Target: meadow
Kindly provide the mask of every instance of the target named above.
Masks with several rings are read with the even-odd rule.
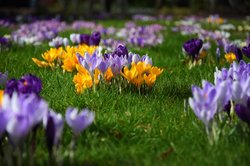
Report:
[[[39,68],[32,60],[32,58],[40,58],[42,53],[49,49],[48,41],[38,46],[30,45],[19,46],[14,44],[6,50],[0,52],[0,61],[1,59],[0,72],[8,71],[8,78],[18,78],[27,73],[34,74],[42,80],[42,89],[41,96],[48,102],[50,107],[56,112],[64,114],[68,106],[82,108],[86,107],[95,112],[95,118],[94,123],[81,134],[77,142],[74,157],[74,164],[95,165],[247,165],[250,161],[250,133],[243,131],[239,126],[225,136],[220,138],[216,144],[210,145],[208,141],[204,125],[195,115],[189,106],[184,106],[184,101],[192,96],[191,86],[195,84],[200,86],[202,80],[207,80],[213,82],[215,69],[230,66],[226,62],[219,64],[214,62],[216,46],[215,43],[211,43],[211,49],[209,49],[205,62],[190,69],[183,62],[184,57],[182,47],[183,43],[188,40],[195,37],[195,35],[182,35],[178,32],[174,32],[170,29],[174,26],[174,20],[170,21],[155,21],[147,22],[139,21],[136,23],[142,25],[152,23],[158,23],[167,28],[162,32],[164,39],[163,43],[156,46],[139,48],[128,46],[129,50],[141,55],[148,54],[152,59],[154,65],[164,69],[163,73],[159,76],[152,90],[144,93],[141,93],[136,90],[129,90],[123,89],[119,91],[116,86],[98,86],[94,94],[90,89],[81,94],[77,94],[74,86],[73,79],[75,72],[70,73],[64,72],[59,68],[52,69],[48,68]],[[42,165],[48,161],[48,155],[45,142],[45,135],[43,130],[39,129],[34,160],[37,165]],[[58,153],[63,157],[61,164],[65,165],[70,162],[67,152],[72,136],[72,131],[65,125]],[[107,27],[110,26],[119,27],[123,26],[126,21],[122,20],[107,20],[97,22]],[[236,32],[232,32],[231,39],[238,39],[245,40],[245,32]],[[2,27],[0,30],[0,35],[11,33],[11,29]],[[68,37],[75,30],[69,30],[58,33],[62,36]],[[236,25],[240,25],[242,20],[228,20]],[[215,29],[218,27],[205,24],[203,26],[209,29]],[[89,31],[83,30],[79,31],[83,33],[88,33]],[[23,146],[28,146],[29,141],[26,141]],[[27,163],[29,162],[28,157],[24,155]]]

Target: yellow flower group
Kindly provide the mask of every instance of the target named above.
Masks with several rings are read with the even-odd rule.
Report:
[[[85,91],[84,90],[92,87],[93,85],[99,84],[101,77],[102,76],[105,81],[109,82],[113,77],[114,76],[110,67],[108,68],[104,74],[101,73],[99,69],[96,68],[92,74],[86,69],[82,66],[77,64],[76,67],[78,73],[74,76],[73,81],[75,84],[75,86],[77,93],[81,93]],[[93,83],[94,81],[94,84]]]
[[[33,62],[37,64],[40,67],[51,67],[53,68],[57,66],[61,66],[64,71],[71,72],[76,69],[76,65],[78,64],[78,59],[77,61],[76,53],[80,53],[83,57],[86,52],[92,55],[96,48],[96,46],[90,46],[83,44],[84,45],[72,46],[67,46],[65,49],[65,51],[62,47],[56,48],[49,48],[51,49],[42,54],[43,61],[39,60],[36,58],[32,58]]]
[[[130,70],[127,66],[125,67],[124,68],[122,72],[121,70],[121,74],[127,81],[132,83],[138,87],[140,87],[144,82],[147,86],[151,87],[153,86],[155,82],[157,77],[163,72],[163,69],[158,68],[144,62],[140,62],[136,63],[132,63]]]

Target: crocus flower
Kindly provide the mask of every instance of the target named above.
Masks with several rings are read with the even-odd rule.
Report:
[[[100,42],[101,38],[101,36],[100,32],[93,32],[90,37],[89,40],[89,45],[91,45],[98,46]]]
[[[74,133],[74,134],[78,135],[92,123],[94,119],[94,113],[90,111],[87,109],[85,109],[78,113],[78,109],[74,108],[68,108],[66,112],[66,120],[67,124],[71,127]]]
[[[243,54],[249,58],[250,58],[250,43],[249,45],[242,48],[242,50]]]
[[[33,93],[38,94],[40,93],[42,88],[42,84],[41,80],[37,77],[31,74],[26,74],[28,75],[25,75],[17,82],[18,92],[23,93]]]
[[[18,86],[17,88],[18,82],[16,79],[11,79],[7,81],[5,89],[5,93],[7,93],[11,95],[13,95],[11,94],[15,91],[18,91]]]
[[[49,46],[52,47],[58,48],[62,46],[66,46],[69,45],[69,42],[67,38],[57,37],[53,39],[51,39],[53,40],[49,42]]]
[[[74,34],[70,34],[70,40],[71,40],[73,44],[80,44],[81,42],[80,34],[76,34],[72,33]]]
[[[9,94],[4,94],[3,100],[2,101],[2,105],[0,109],[0,111],[3,111],[8,112],[9,119],[6,128],[6,130],[12,142],[16,145],[27,135],[29,131],[42,121],[42,120],[48,109],[48,107],[47,103],[43,100],[37,97],[35,94],[25,95],[14,92],[11,97]]]
[[[202,81],[202,89],[196,86],[192,86],[192,88],[193,98],[189,98],[189,103],[196,116],[201,120],[202,120],[206,127],[213,118],[217,111],[217,95],[216,88],[210,83],[206,81]]]
[[[80,64],[91,73],[93,73],[93,72],[99,65],[102,61],[102,57],[98,56],[96,51],[95,53],[94,51],[93,55],[90,55],[87,53],[86,52],[83,58],[80,54],[77,53],[77,57]]]
[[[189,40],[183,44],[183,47],[185,51],[186,51],[188,55],[192,56],[194,58],[198,57],[199,54],[203,44],[203,41],[200,39],[193,39]]]
[[[89,45],[90,35],[88,34],[80,34],[80,42],[85,44]]]
[[[242,58],[242,53],[240,49],[234,44],[229,44],[225,46],[225,51],[226,53],[225,58],[227,59],[226,55],[228,55],[229,59],[233,59],[230,57],[234,57],[232,56],[236,57],[237,61],[238,60],[239,63]]]
[[[250,107],[248,106],[246,106],[242,104],[236,104],[235,107],[235,111],[238,117],[243,121],[249,124],[250,126]]]
[[[119,57],[128,55],[128,51],[125,45],[121,44],[119,44],[116,48],[115,50],[112,54],[113,58],[115,56],[119,56]]]
[[[43,123],[44,126],[46,130],[47,144],[49,149],[52,149],[53,144],[54,145],[58,145],[63,129],[64,122],[61,114],[60,113],[56,113],[52,110],[48,112],[47,116],[44,116]]]

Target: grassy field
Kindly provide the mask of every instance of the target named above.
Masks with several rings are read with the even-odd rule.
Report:
[[[240,129],[235,131],[226,137],[222,137],[216,145],[210,146],[202,122],[197,119],[191,109],[184,113],[184,100],[191,96],[191,85],[194,84],[200,85],[202,78],[213,82],[216,64],[209,63],[209,59],[214,59],[215,55],[215,47],[212,48],[208,56],[207,62],[190,70],[181,62],[182,54],[182,44],[192,36],[183,36],[178,33],[171,32],[171,22],[164,33],[164,44],[151,48],[136,49],[128,48],[142,55],[146,53],[152,57],[154,65],[164,68],[164,72],[157,80],[154,89],[149,93],[145,94],[141,94],[131,91],[124,91],[120,94],[115,87],[99,87],[97,93],[87,92],[81,95],[76,94],[72,79],[75,73],[65,73],[60,69],[51,70],[38,68],[31,60],[32,57],[40,58],[41,54],[49,48],[47,44],[39,46],[27,46],[21,47],[15,46],[11,47],[9,51],[0,52],[0,61],[1,59],[0,72],[8,71],[10,79],[13,77],[18,78],[27,73],[31,73],[36,75],[41,78],[43,85],[42,96],[56,112],[60,112],[64,114],[67,107],[72,106],[82,108],[87,107],[95,112],[96,117],[94,124],[89,127],[80,137],[77,144],[77,148],[75,158],[75,163],[83,163],[87,165],[238,165],[248,165],[250,161],[250,138],[249,133],[243,133]],[[35,156],[36,163],[41,164],[47,161],[47,153],[44,134],[41,129],[39,135],[37,149]],[[72,134],[69,128],[65,125],[61,146],[62,156],[68,147],[71,139]],[[123,25],[124,21],[109,21],[102,24],[117,26]],[[65,32],[61,34],[66,37],[71,32]],[[64,157],[64,163],[69,162],[68,157]],[[1,29],[1,33],[9,31]]]

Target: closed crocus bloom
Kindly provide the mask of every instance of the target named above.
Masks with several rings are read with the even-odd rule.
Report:
[[[5,89],[5,93],[12,95],[14,91],[17,91],[18,90],[17,83],[18,85],[18,81],[15,79],[11,79],[7,81]]]
[[[242,104],[236,104],[235,107],[235,111],[238,117],[243,121],[249,124],[250,126],[250,108]]]
[[[60,113],[56,113],[52,110],[48,112],[47,116],[45,116],[43,120],[43,124],[46,130],[46,137],[50,139],[48,140],[47,138],[47,142],[48,146],[57,145],[58,145],[63,129],[64,123],[62,115]]]
[[[78,114],[78,109],[74,108],[68,108],[66,112],[66,121],[69,126],[70,126],[74,133],[74,134],[78,135],[79,134],[90,125],[93,123],[94,119],[94,113],[88,110],[89,109],[84,109],[80,112]]]
[[[89,41],[90,39],[90,35],[88,34],[80,34],[80,43],[82,44],[83,43],[89,45],[90,45]]]
[[[192,109],[197,117],[201,120],[202,120],[205,125],[208,125],[209,123],[213,118],[217,111],[217,95],[216,88],[210,83],[206,81],[202,81],[202,89],[196,86],[193,86],[192,89],[193,98],[189,98],[189,104]]]
[[[248,44],[248,46],[243,47],[242,50],[243,54],[249,58],[250,58],[250,44]]]
[[[137,69],[138,74],[142,74],[149,71],[151,67],[151,65],[149,64],[144,63],[146,62],[139,62],[135,65],[136,67],[136,71]]]
[[[193,57],[194,58],[198,56],[201,48],[202,48],[203,42],[201,39],[193,39],[189,40],[183,44],[183,47],[187,54]]]
[[[89,45],[91,45],[98,46],[100,42],[101,38],[101,36],[100,32],[93,32],[90,37],[89,40]]]
[[[156,75],[154,74],[147,74],[149,75],[145,74],[144,75],[143,77],[147,86],[152,87],[154,84],[156,80]]]
[[[119,57],[128,55],[128,51],[125,45],[121,44],[119,44],[116,48],[114,52],[113,51],[112,56],[119,56]]]
[[[37,77],[31,74],[26,74],[28,75],[25,75],[17,82],[18,92],[26,94],[29,93],[33,93],[38,94],[40,93],[42,88],[42,84],[41,80]]]
[[[137,54],[133,54],[132,58],[132,62],[137,63],[140,61],[140,56]]]
[[[131,81],[135,79],[138,75],[138,73],[136,69],[135,65],[132,64],[132,66],[130,70],[129,70],[127,66],[125,67],[124,68],[122,73],[121,71],[122,76],[124,77],[129,81]]]
[[[164,70],[157,67],[151,67],[150,72],[152,74],[156,75],[158,77],[163,71]]]
[[[111,81],[111,80],[114,76],[112,72],[112,69],[109,67],[106,71],[104,75],[104,79],[108,82]]]

